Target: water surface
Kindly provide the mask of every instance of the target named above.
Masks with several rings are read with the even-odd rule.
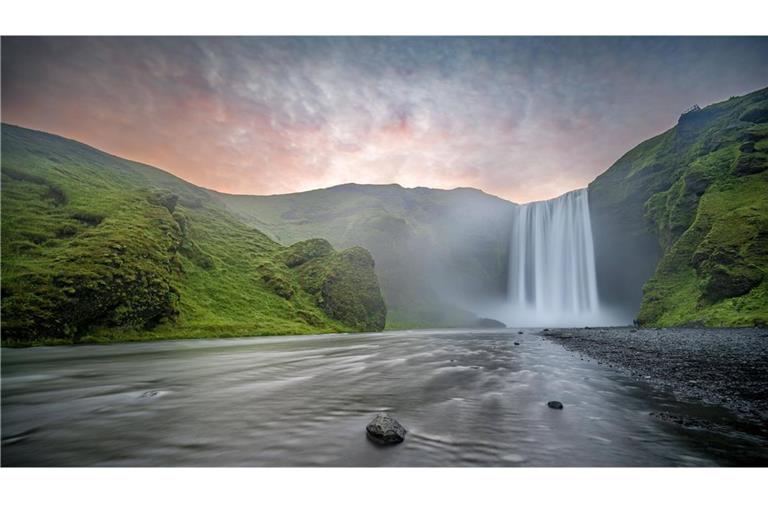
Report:
[[[765,464],[768,458],[762,442],[734,430],[715,433],[668,424],[649,416],[652,410],[714,416],[727,412],[683,403],[557,346],[531,330],[467,331],[392,331],[387,333],[158,342],[103,346],[47,347],[2,351],[2,465],[91,466],[679,466]],[[389,411],[409,430],[404,444],[382,448],[366,440],[364,427],[378,411]],[[549,399],[565,403],[563,411],[547,408]]]

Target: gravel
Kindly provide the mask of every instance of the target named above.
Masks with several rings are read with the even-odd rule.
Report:
[[[716,405],[729,409],[741,420],[751,423],[768,438],[768,330],[759,328],[732,329],[692,328],[585,328],[581,329],[553,329],[540,333],[570,350],[578,352],[634,378],[671,392],[680,400]]]

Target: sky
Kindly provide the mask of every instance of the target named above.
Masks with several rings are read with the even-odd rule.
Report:
[[[658,38],[555,37],[447,38],[142,37],[34,38],[2,37],[2,121],[58,134],[119,156],[156,166],[195,184],[223,192],[242,194],[278,194],[322,188],[348,182],[443,188],[474,187],[519,203],[553,197],[588,184],[633,146],[673,126],[682,111],[696,103],[702,106],[768,86],[768,37]]]

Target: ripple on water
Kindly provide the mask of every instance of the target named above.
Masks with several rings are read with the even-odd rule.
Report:
[[[534,334],[525,334],[525,343],[514,347],[512,340],[521,338],[513,332],[417,332],[193,343],[110,346],[107,351],[76,347],[66,351],[66,365],[61,365],[62,351],[13,352],[13,365],[3,367],[3,464],[92,465],[313,465],[406,466],[429,465],[709,465],[729,461],[735,452],[713,452],[712,434],[692,432],[649,418],[648,411],[673,409],[674,397],[628,385],[612,377],[611,370],[577,358]],[[409,430],[404,443],[390,449],[374,446],[365,438],[365,426],[379,410],[391,413]],[[750,439],[733,437],[717,446],[739,446],[739,453],[758,450]],[[548,400],[561,400],[567,407],[559,412],[545,407]]]

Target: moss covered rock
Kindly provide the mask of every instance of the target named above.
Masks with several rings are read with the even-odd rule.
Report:
[[[375,331],[384,329],[386,318],[386,308],[374,269],[374,262],[369,252],[361,247],[355,247],[336,253],[326,241],[309,240],[292,245],[286,252],[291,262],[296,262],[295,255],[300,253],[304,256],[318,254],[314,257],[301,257],[302,263],[295,266],[300,277],[301,287],[314,296],[319,307],[330,317],[358,330]]]
[[[642,300],[637,319],[641,324],[664,326],[695,324],[714,326],[760,325],[768,321],[768,210],[768,121],[764,114],[768,100],[768,88],[736,98],[683,115],[676,127],[634,148],[589,186],[597,250],[598,272],[606,273],[600,261],[613,260],[622,262],[608,280],[629,282],[637,290],[644,281]],[[654,264],[632,275],[633,263],[638,256]]]

